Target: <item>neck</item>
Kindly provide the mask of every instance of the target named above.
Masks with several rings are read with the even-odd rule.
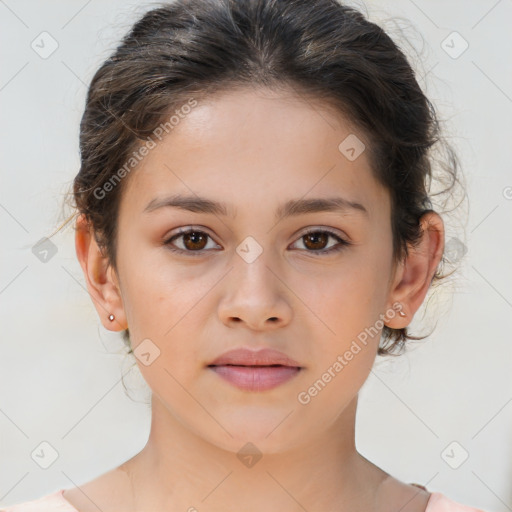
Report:
[[[227,449],[198,436],[179,421],[157,397],[153,394],[151,431],[147,444],[140,453],[125,463],[125,468],[130,478],[133,492],[134,510],[149,509],[232,511],[243,509],[248,512],[282,510],[292,511],[346,509],[371,509],[374,491],[387,475],[360,455],[355,448],[355,420],[357,404],[357,395],[340,414],[334,417],[332,423],[286,451],[272,450],[244,456],[240,453],[241,446],[257,446],[259,442],[249,445],[241,441],[238,448]]]

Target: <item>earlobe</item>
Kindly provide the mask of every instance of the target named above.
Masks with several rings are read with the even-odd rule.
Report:
[[[77,218],[75,232],[75,246],[77,257],[84,273],[87,289],[104,327],[109,330],[118,331],[126,329],[127,325],[121,294],[108,259],[103,253],[97,243],[90,225],[83,214]],[[112,314],[114,319],[109,319]]]
[[[443,254],[444,248],[444,225],[441,217],[433,211],[429,211],[420,218],[422,234],[421,238],[417,245],[408,247],[408,255],[397,273],[397,277],[389,296],[389,303],[393,304],[397,302],[401,304],[401,311],[405,312],[405,317],[401,315],[396,315],[386,324],[392,328],[397,329],[405,327],[410,323],[414,315],[423,302]]]

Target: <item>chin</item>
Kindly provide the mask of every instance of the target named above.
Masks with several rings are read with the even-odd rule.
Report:
[[[254,446],[255,451],[267,454],[283,453],[301,444],[305,439],[307,430],[303,425],[299,427],[297,423],[289,422],[293,415],[290,408],[282,411],[274,411],[270,413],[268,409],[264,412],[260,409],[258,413],[244,411],[243,407],[235,416],[228,417],[220,415],[215,415],[220,425],[216,429],[209,428],[207,432],[202,432],[202,437],[207,441],[225,450],[237,454],[244,447],[250,451],[252,446],[245,446],[249,443]]]

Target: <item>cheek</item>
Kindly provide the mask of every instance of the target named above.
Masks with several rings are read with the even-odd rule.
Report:
[[[351,333],[354,326],[364,327],[373,317],[376,294],[378,286],[379,273],[372,261],[368,261],[365,255],[361,254],[358,258],[353,258],[353,262],[341,265],[337,269],[331,268],[329,273],[303,287],[301,297],[305,297],[304,301],[325,323],[327,327],[334,331],[336,337],[344,338]]]
[[[198,276],[197,271],[193,276],[170,265],[152,266],[154,267],[143,275],[131,274],[129,281],[130,309],[133,314],[129,319],[130,331],[133,335],[132,341],[149,339],[157,346],[160,353],[157,364],[166,368],[179,380],[188,379],[200,365],[204,356],[200,351],[197,340],[203,335],[202,327],[206,316],[212,314],[212,306],[208,301],[208,294],[217,281],[206,275]]]
[[[150,364],[146,365],[143,358],[136,360],[144,379],[153,392],[163,398],[164,403],[175,404],[179,407],[191,407],[190,399],[182,386],[191,392],[202,370],[204,357],[197,342],[202,332],[198,328],[197,306],[205,292],[186,293],[184,286],[172,281],[167,288],[147,281],[135,299],[134,306],[136,312],[133,331],[137,341],[132,344],[135,355],[149,352]]]
[[[303,385],[297,395],[297,401],[302,406],[301,413],[306,421],[317,424],[318,418],[322,417],[322,423],[326,429],[339,419],[339,415],[354,399],[367,379],[375,360],[376,354],[376,346],[369,343],[363,343],[359,340],[348,337],[347,339],[337,338],[325,351],[317,350],[315,362],[304,381]]]
[[[373,276],[366,273],[353,272],[329,281],[323,289],[323,293],[315,293],[308,296],[314,305],[313,309],[319,318],[307,323],[315,326],[310,334],[311,342],[306,344],[311,355],[311,362],[308,378],[300,391],[304,392],[302,400],[310,400],[304,413],[314,421],[314,417],[323,416],[326,425],[336,420],[340,412],[350,403],[366,380],[374,363],[380,338],[380,330],[375,328],[375,321],[372,300],[374,284]]]
[[[194,292],[197,288],[192,285],[188,286],[189,280],[185,279],[180,269],[173,266],[166,260],[164,251],[153,248],[145,250],[134,245],[124,249],[124,257],[122,262],[123,282],[123,302],[127,311],[130,332],[137,330],[140,335],[148,337],[152,336],[161,337],[172,327],[174,318],[181,313],[181,317],[187,308],[188,303],[193,300]]]
[[[308,319],[305,323],[311,330],[308,335],[315,343],[308,343],[312,361],[316,361],[314,371],[320,375],[335,362],[338,356],[347,352],[347,358],[352,360],[343,371],[346,375],[354,371],[353,377],[357,380],[358,367],[364,373],[368,372],[372,365],[379,344],[382,327],[379,316],[382,312],[382,290],[386,277],[372,257],[365,254],[361,254],[346,265],[340,265],[339,271],[331,270],[328,276],[319,277],[313,282],[303,284],[297,293],[307,309],[304,313]]]

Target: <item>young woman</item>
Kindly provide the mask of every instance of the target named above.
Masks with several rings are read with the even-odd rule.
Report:
[[[430,186],[433,175],[430,148],[442,142],[434,108],[422,92],[407,59],[390,37],[356,10],[333,0],[180,0],[147,12],[134,26],[91,81],[81,125],[81,168],[74,182],[76,251],[92,299],[105,329],[122,332],[152,393],[152,425],[147,445],[134,457],[90,482],[5,509],[9,511],[113,512],[146,511],[287,511],[466,512],[477,511],[418,484],[399,481],[359,454],[355,445],[355,422],[358,394],[376,358],[403,348],[411,336],[406,329],[431,287],[443,278],[444,223],[431,202]],[[457,182],[457,159],[452,153],[442,179]]]

